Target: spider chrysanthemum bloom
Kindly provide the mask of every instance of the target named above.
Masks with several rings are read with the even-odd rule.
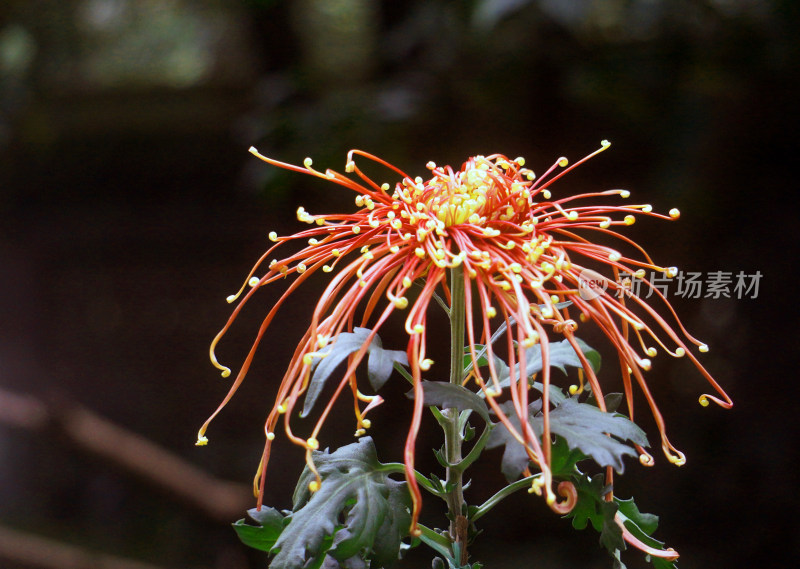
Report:
[[[669,220],[680,216],[676,209],[663,216],[647,205],[624,205],[626,190],[612,190],[554,198],[547,187],[576,166],[608,147],[606,140],[600,149],[571,166],[562,157],[538,179],[521,158],[511,160],[501,155],[473,156],[457,170],[428,163],[429,176],[414,178],[373,155],[351,150],[345,169],[352,178],[331,170],[319,172],[307,158],[301,168],[253,153],[269,164],[322,178],[356,192],[354,213],[316,215],[299,208],[296,217],[311,227],[290,236],[269,235],[274,244],[258,261],[240,291],[227,300],[240,302],[211,347],[211,360],[227,377],[231,371],[217,362],[213,348],[258,288],[291,275],[295,278],[265,318],[256,339],[229,392],[211,420],[233,395],[245,376],[259,344],[279,308],[309,276],[320,271],[332,275],[280,384],[265,426],[267,440],[256,484],[260,496],[276,426],[282,417],[287,438],[306,449],[307,464],[313,470],[312,451],[318,449],[320,433],[335,400],[349,387],[354,399],[357,435],[370,427],[364,413],[382,400],[378,396],[361,394],[354,373],[375,335],[394,311],[405,313],[406,353],[415,394],[413,415],[406,440],[404,463],[414,506],[412,532],[415,528],[421,500],[414,474],[415,442],[424,405],[422,378],[433,362],[428,358],[428,307],[438,293],[451,303],[451,271],[464,279],[463,295],[467,350],[474,364],[468,381],[485,394],[487,402],[543,473],[539,486],[551,507],[558,508],[550,474],[550,443],[548,389],[550,374],[547,358],[550,333],[568,339],[584,365],[586,379],[603,411],[603,389],[573,335],[579,323],[594,323],[611,342],[619,357],[629,416],[633,417],[634,383],[645,396],[660,432],[662,447],[670,461],[681,465],[685,458],[667,439],[663,419],[643,377],[658,349],[677,357],[689,357],[718,394],[699,398],[704,405],[712,401],[729,408],[730,399],[697,360],[694,351],[708,349],[686,332],[662,292],[645,281],[671,324],[658,311],[625,288],[623,274],[642,278],[647,270],[674,276],[676,268],[657,266],[637,244],[615,231],[643,215]],[[371,330],[360,349],[351,357],[335,391],[308,436],[295,436],[289,418],[309,386],[311,373],[331,341],[358,327]],[[543,436],[537,438],[528,420],[528,381],[513,377],[515,370],[525,369],[526,349],[541,344],[543,396]],[[356,155],[386,166],[398,180],[394,185],[376,183],[355,166]],[[495,341],[511,371],[511,387],[501,388],[493,360],[491,336],[500,329],[505,337]],[[510,397],[520,428],[514,426],[496,400]],[[276,250],[288,242],[301,242],[300,251],[280,258]],[[478,366],[477,344],[489,349],[488,366]],[[585,294],[586,274],[603,285]],[[198,444],[204,444],[207,422],[200,430]],[[599,199],[613,200],[614,205],[591,205]],[[653,460],[639,447],[643,464]],[[609,241],[632,253],[611,247]]]

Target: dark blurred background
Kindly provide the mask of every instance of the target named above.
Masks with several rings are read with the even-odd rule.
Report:
[[[196,430],[225,394],[228,385],[207,362],[207,345],[230,312],[226,301],[268,243],[268,231],[293,232],[298,204],[316,213],[354,207],[344,190],[269,167],[246,153],[250,145],[277,159],[343,170],[346,150],[359,147],[420,175],[427,160],[458,166],[469,155],[498,152],[523,157],[539,172],[563,154],[577,160],[609,138],[613,147],[557,184],[557,192],[627,188],[636,202],[683,211],[679,222],[645,221],[629,229],[658,262],[688,271],[762,274],[757,295],[672,300],[688,328],[712,347],[702,360],[736,400],[732,411],[696,404],[705,383],[688,362],[659,357],[650,376],[674,443],[688,455],[688,465],[676,469],[655,449],[657,465],[649,470],[631,463],[616,492],[662,517],[657,536],[681,552],[680,568],[795,566],[799,559],[796,399],[797,305],[792,266],[797,260],[796,177],[800,56],[800,4],[794,0],[483,0],[464,1],[276,0],[4,0],[0,13],[0,568],[243,569],[267,566],[266,556],[244,549],[229,526],[251,504],[247,489],[263,443],[262,429],[277,373],[288,361],[320,281],[313,281],[284,312],[243,389],[210,430],[208,448],[194,447]],[[473,554],[490,567],[611,567],[592,530],[578,532],[525,493],[487,517]],[[399,402],[376,409],[373,421],[383,461],[398,460],[408,405],[400,387],[386,386]],[[279,286],[258,296],[217,353],[229,366],[239,363]],[[300,452],[278,443],[266,502],[285,509],[301,463]],[[467,498],[477,503],[500,487],[496,453],[489,453]],[[637,552],[624,556],[630,568],[646,566]],[[406,566],[430,566],[424,551]],[[638,418],[656,440],[645,411]],[[433,521],[439,504],[427,499]]]

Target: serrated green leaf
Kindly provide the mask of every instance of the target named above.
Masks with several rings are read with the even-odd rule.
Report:
[[[335,370],[347,357],[361,349],[365,344],[372,331],[366,328],[355,327],[353,332],[344,332],[339,334],[324,348],[318,352],[324,356],[315,360],[310,381],[305,397],[301,417],[306,417],[311,411],[327,380]],[[369,381],[376,391],[381,388],[391,374],[395,362],[407,366],[408,362],[406,352],[398,350],[385,350],[377,333],[367,347],[368,360],[367,364]]]
[[[324,348],[318,352],[325,356],[318,360],[314,360],[315,364],[312,371],[311,378],[305,397],[303,410],[300,417],[306,417],[312,409],[328,378],[343,361],[351,354],[360,350],[366,341],[369,331],[365,329],[356,329],[353,333],[346,332],[338,335]]]
[[[564,438],[571,449],[577,449],[592,459],[600,466],[613,466],[617,472],[623,473],[624,469],[623,456],[638,456],[636,449],[620,441],[630,441],[643,446],[648,446],[646,435],[637,425],[622,415],[603,412],[593,405],[578,402],[573,398],[565,400],[550,412],[550,429],[552,433]],[[536,434],[540,436],[543,430],[543,418],[539,415],[530,420]]]
[[[559,405],[568,398],[560,388],[551,384],[549,387],[549,401],[551,405],[555,406]],[[528,407],[531,414],[535,413],[541,410],[542,404],[542,400],[537,400]],[[534,382],[530,385],[542,394],[544,388],[543,384],[539,382]]]
[[[429,381],[423,381],[422,386],[424,394],[424,401],[426,406],[437,406],[443,408],[457,408],[459,411],[470,410],[477,412],[487,423],[490,419],[488,407],[484,400],[475,393],[460,385],[451,384],[447,382]]]
[[[402,547],[402,539],[408,532],[411,518],[406,515],[387,515],[377,533],[373,542],[370,557],[370,567],[389,567],[397,560]],[[390,512],[407,512],[409,505],[408,492],[391,492],[387,499]]]
[[[240,519],[232,525],[238,536],[244,544],[257,549],[268,552],[272,549],[275,543],[283,530],[284,524],[284,516],[273,508],[263,507],[260,511],[255,508],[248,510],[248,517],[259,525],[255,525],[248,523],[246,519]]]
[[[565,517],[572,518],[573,527],[580,530],[585,529],[590,522],[598,533],[603,529],[604,521],[603,512],[599,507],[605,500],[605,496],[611,489],[605,485],[605,478],[603,474],[597,474],[593,477],[583,474],[573,476],[572,481],[575,486],[578,497],[576,505]]]
[[[271,569],[301,569],[323,561],[326,554],[341,562],[356,557],[370,559],[374,562],[370,567],[378,567],[398,558],[401,539],[407,534],[410,523],[410,498],[405,483],[392,480],[381,469],[371,437],[363,437],[359,442],[342,447],[334,452],[314,451],[313,459],[322,479],[318,492],[310,493],[308,484],[315,479],[314,474],[307,469],[300,478],[294,494],[294,510],[288,517],[288,523],[272,549],[278,552],[271,564]]]
[[[551,446],[551,472],[554,477],[565,477],[575,473],[577,463],[588,458],[579,449],[571,449],[564,439],[560,437],[555,437],[555,440]]]
[[[626,546],[623,537],[622,531],[614,519],[618,509],[618,504],[614,502],[601,501],[598,506],[603,522],[602,528],[600,532],[600,543],[611,553],[625,550]]]
[[[657,529],[658,521],[658,517],[652,514],[641,513],[632,498],[627,500],[622,500],[615,497],[615,501],[620,505],[618,516],[629,532],[636,538],[646,545],[657,550],[665,550],[664,543],[652,537],[652,533]],[[647,558],[657,569],[676,569],[675,561],[656,556],[648,555]]]
[[[575,339],[592,368],[592,369],[596,375],[599,371],[602,363],[602,356],[598,351],[592,348],[582,340],[579,338],[575,338]]]
[[[565,339],[559,342],[549,342],[549,363],[551,367],[555,367],[566,373],[566,366],[581,368],[583,367],[577,353],[568,340]],[[541,371],[543,366],[541,352],[541,344],[537,344],[526,350],[526,374],[528,377]],[[576,342],[596,374],[599,370],[600,362],[600,354],[580,339],[575,338]]]
[[[506,378],[506,382],[509,375],[508,366],[497,354],[493,353],[492,358],[496,375],[499,378]],[[474,346],[476,353],[476,360],[478,367],[485,367],[489,365],[489,359],[486,345],[480,344]],[[464,363],[464,374],[465,376],[474,368],[470,351],[470,346],[465,346]]]
[[[549,413],[551,433],[557,436],[556,447],[563,440],[567,448],[558,455],[561,462],[556,462],[557,472],[568,474],[573,468],[575,463],[586,458],[592,458],[599,466],[613,466],[619,473],[624,471],[623,456],[638,456],[636,449],[624,442],[629,440],[643,446],[648,446],[646,435],[640,428],[624,416],[600,411],[597,407],[567,397],[557,388],[550,386],[550,401],[558,406]],[[501,462],[501,470],[509,481],[516,480],[528,465],[529,459],[524,448],[501,422],[496,425],[489,437],[486,448],[492,448],[505,445],[504,453]],[[542,402],[541,398],[529,404],[529,421],[536,435],[541,437],[543,431]],[[520,425],[511,401],[499,405],[519,433]],[[535,382],[534,387],[540,390],[544,387]],[[581,454],[570,454],[572,450]]]
[[[558,369],[565,373],[567,367],[583,368],[582,364],[575,350],[567,339],[557,342],[549,342],[549,365]],[[541,372],[543,367],[541,352],[541,344],[537,344],[525,350],[526,357],[525,376],[530,377]],[[580,339],[575,339],[595,373],[599,370],[601,355]],[[511,370],[499,357],[495,356],[495,363],[498,381],[501,388],[510,387]],[[514,378],[520,378],[520,365],[516,364],[514,370]]]
[[[373,389],[377,391],[382,387],[391,375],[395,362],[408,367],[408,360],[406,352],[401,350],[391,350],[383,349],[381,339],[376,335],[368,350],[369,355],[368,360],[368,379]]]
[[[590,522],[594,529],[600,533],[600,542],[609,552],[613,557],[615,552],[625,550],[625,545],[621,529],[616,523],[614,519],[618,509],[616,501],[606,501],[605,497],[611,489],[604,483],[605,478],[603,474],[598,474],[591,478],[583,473],[572,478],[579,499],[572,511],[564,517],[572,518],[572,524],[575,529],[583,530]]]
[[[624,500],[614,497],[612,503],[605,500],[610,488],[604,485],[604,474],[597,474],[593,478],[579,472],[569,477],[576,488],[578,499],[574,508],[565,517],[572,518],[573,528],[584,529],[590,523],[600,534],[600,541],[615,561],[615,566],[625,567],[620,558],[620,552],[626,549],[622,531],[615,518],[619,519],[633,536],[648,546],[660,550],[664,550],[664,544],[651,536],[656,529],[659,520],[656,515],[641,513],[632,499]],[[675,561],[648,555],[647,560],[651,562],[656,569],[676,569]]]
[[[501,462],[501,471],[509,482],[516,480],[528,466],[530,459],[523,445],[516,440],[504,424],[497,422],[489,435],[485,448],[490,449],[504,445],[504,450]],[[512,401],[507,401],[498,405],[518,432],[522,426],[515,413]]]
[[[650,536],[658,527],[659,517],[653,514],[641,513],[632,498],[626,500],[615,498],[619,505],[619,512],[623,515],[640,529],[646,536]]]

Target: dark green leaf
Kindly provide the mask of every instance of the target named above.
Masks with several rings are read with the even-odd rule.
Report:
[[[387,499],[389,511],[396,515],[386,515],[382,524],[373,541],[370,567],[388,567],[397,561],[402,545],[401,539],[408,533],[410,518],[407,513],[409,505],[408,492],[390,492]]]
[[[582,340],[576,337],[575,339],[592,368],[592,369],[596,375],[599,371],[602,363],[602,358],[600,353],[589,346]]]
[[[567,339],[557,342],[549,342],[549,365],[566,373],[566,367],[583,367],[577,354]],[[525,350],[526,357],[525,374],[527,378],[542,371],[543,365],[541,353],[541,345],[537,344]],[[600,361],[600,354],[580,339],[576,338],[577,343],[595,372],[599,371]],[[510,386],[510,370],[504,362],[495,356],[496,371],[500,387],[504,388]],[[520,365],[516,364],[514,370],[514,377],[519,379]]]
[[[283,530],[284,522],[284,516],[273,508],[263,507],[260,511],[254,508],[247,511],[248,516],[259,525],[253,525],[249,523],[243,518],[232,524],[238,536],[243,543],[251,547],[264,551],[269,552],[272,548]]]
[[[632,499],[624,500],[614,497],[612,503],[605,500],[610,488],[604,485],[604,474],[598,474],[591,478],[584,474],[577,473],[569,477],[575,485],[578,496],[576,506],[565,517],[572,518],[573,528],[584,529],[590,523],[600,534],[600,541],[615,561],[615,567],[624,567],[619,555],[626,547],[621,530],[614,517],[621,521],[632,535],[650,547],[663,550],[665,545],[651,536],[657,527],[658,519],[655,515],[641,513]],[[656,569],[676,569],[675,562],[658,557],[646,556]]]
[[[603,522],[602,528],[600,532],[600,544],[604,546],[609,552],[622,551],[626,548],[621,529],[614,519],[618,509],[618,505],[615,501],[609,502],[603,500],[597,504],[601,514]]]
[[[579,462],[588,458],[579,449],[571,449],[564,439],[560,437],[556,437],[554,442],[551,446],[551,471],[554,477],[564,477],[576,473],[576,465]]]
[[[600,507],[605,501],[605,496],[611,489],[605,485],[605,478],[603,474],[598,474],[591,478],[583,473],[572,478],[578,495],[578,500],[575,506],[565,517],[572,518],[573,527],[580,530],[585,529],[590,522],[597,532],[601,532],[605,523],[604,512]]]
[[[312,494],[307,486],[316,478],[307,468],[300,479],[294,494],[294,510],[288,517],[288,523],[272,549],[278,551],[270,567],[274,569],[300,569],[322,561],[327,554],[341,562],[356,557],[373,560],[372,568],[382,566],[398,558],[401,539],[407,534],[410,521],[410,498],[405,483],[392,480],[381,469],[371,437],[364,437],[360,441],[341,448],[332,453],[316,451],[312,456],[322,479],[321,488]]]
[[[657,528],[659,520],[658,516],[651,514],[641,513],[632,498],[626,500],[615,498],[619,504],[619,512],[623,515],[640,529],[648,536],[654,532]]]
[[[457,408],[459,411],[470,410],[477,412],[488,423],[490,419],[488,407],[484,400],[475,393],[464,387],[446,382],[430,381],[423,381],[422,386],[424,393],[425,406],[437,406],[441,408]]]
[[[490,433],[485,448],[490,449],[504,445],[504,450],[501,462],[501,470],[508,481],[513,481],[519,478],[523,471],[527,467],[530,460],[524,446],[516,440],[502,423],[497,423]],[[499,405],[518,433],[520,429],[520,423],[514,412],[513,402],[508,401]]]
[[[578,402],[574,399],[566,399],[560,405],[550,412],[550,429],[552,433],[564,438],[571,449],[578,449],[601,466],[612,466],[621,474],[624,470],[623,455],[638,456],[636,449],[620,441],[630,441],[643,446],[648,446],[646,435],[640,428],[624,416],[601,411],[595,406]],[[541,436],[544,421],[540,415],[530,421],[536,433]]]
[[[648,546],[655,549],[664,550],[664,543],[652,537],[652,533],[657,529],[658,521],[658,517],[652,514],[647,514],[641,513],[632,498],[627,500],[622,500],[615,497],[615,501],[619,504],[619,517],[629,532],[635,537]],[[671,561],[660,557],[648,556],[648,560],[658,569],[676,569],[675,561]]]
[[[408,361],[406,352],[399,350],[389,350],[383,349],[380,338],[376,335],[368,350],[369,355],[368,362],[368,378],[373,389],[377,391],[381,388],[388,379],[392,372],[393,368],[395,362],[408,367]]]
[[[582,368],[583,366],[575,350],[567,339],[557,342],[549,342],[549,363],[551,367],[556,367],[564,373],[566,373],[566,366]],[[526,350],[526,374],[528,377],[541,371],[543,367],[541,352],[541,344],[537,344]],[[600,356],[598,352],[590,347],[580,339],[576,338],[576,341],[595,372],[599,372]]]
[[[369,329],[356,327],[352,333],[344,332],[339,334],[324,348],[319,351],[324,357],[314,360],[314,365],[309,386],[306,393],[301,417],[306,417],[311,411],[324,386],[326,381],[339,365],[350,355],[362,349],[372,331]],[[405,352],[397,350],[384,350],[381,341],[376,333],[367,348],[368,357],[368,379],[375,390],[380,389],[391,374],[395,362],[407,366],[408,362]]]
[[[567,399],[567,397],[560,388],[551,384],[549,387],[549,401],[552,406],[557,406]],[[529,406],[530,413],[532,414],[541,410],[542,404],[541,400],[538,400]],[[542,394],[544,388],[543,384],[539,382],[534,382],[530,385]]]
[[[559,389],[550,385],[550,401],[558,406],[550,412],[550,431],[557,436],[555,448],[559,449],[559,438],[567,445],[556,456],[560,459],[554,463],[555,472],[569,473],[577,462],[585,458],[591,458],[601,466],[613,466],[619,473],[624,471],[623,456],[638,456],[635,448],[624,442],[629,440],[643,446],[649,445],[645,433],[636,425],[624,416],[600,411],[597,407],[584,403],[579,403],[573,398],[566,398]],[[511,434],[503,424],[497,424],[490,435],[486,447],[491,448],[506,445],[500,467],[507,480],[516,480],[528,465],[529,459],[524,447]],[[542,401],[538,399],[529,405],[529,421],[536,435],[541,437],[543,432]],[[520,422],[510,401],[499,405],[519,433]],[[534,387],[541,390],[543,386],[537,382]]]

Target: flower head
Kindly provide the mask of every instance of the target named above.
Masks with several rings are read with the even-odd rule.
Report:
[[[227,300],[239,303],[211,346],[211,360],[227,377],[231,371],[217,362],[213,348],[258,288],[290,276],[296,277],[265,318],[252,347],[229,392],[209,422],[229,400],[245,376],[259,344],[279,308],[310,275],[321,271],[332,275],[280,384],[265,426],[267,441],[256,481],[259,494],[263,493],[264,476],[277,424],[282,420],[287,438],[306,449],[307,464],[314,471],[311,451],[318,448],[323,426],[335,400],[349,387],[355,401],[356,434],[363,434],[370,425],[364,414],[383,400],[360,392],[354,374],[374,337],[392,313],[403,311],[408,339],[406,351],[416,396],[405,448],[406,475],[414,502],[414,524],[421,500],[413,474],[415,442],[423,409],[422,376],[434,363],[428,358],[428,308],[438,293],[451,303],[448,275],[456,268],[464,278],[467,349],[474,365],[469,380],[484,393],[495,414],[525,447],[531,461],[540,467],[544,476],[535,490],[544,490],[549,505],[558,508],[550,476],[550,445],[548,389],[551,380],[546,356],[552,333],[569,341],[584,365],[586,379],[604,411],[602,386],[575,340],[574,331],[584,323],[594,323],[612,343],[620,361],[628,411],[632,419],[634,384],[642,391],[659,428],[663,450],[670,461],[680,465],[686,459],[667,439],[663,419],[643,377],[659,348],[674,357],[689,357],[718,394],[700,396],[703,404],[713,401],[728,408],[732,402],[693,355],[708,348],[686,332],[662,292],[645,281],[672,325],[654,307],[628,291],[620,275],[643,276],[646,269],[674,277],[676,268],[657,266],[639,245],[616,231],[644,215],[671,221],[680,215],[676,209],[665,215],[654,212],[650,205],[624,205],[627,190],[611,190],[554,198],[549,187],[573,168],[610,146],[605,140],[600,149],[571,166],[562,157],[538,178],[521,157],[511,160],[499,154],[469,158],[459,170],[428,163],[427,177],[412,177],[374,155],[355,150],[349,153],[344,175],[331,170],[316,171],[308,158],[302,167],[280,162],[250,151],[269,164],[318,177],[355,192],[355,213],[312,214],[299,207],[296,218],[310,227],[291,236],[269,235],[274,244],[258,261],[239,292]],[[370,328],[363,345],[353,356],[334,393],[308,436],[296,436],[289,419],[300,397],[307,393],[311,372],[328,344],[356,327]],[[542,438],[536,436],[528,422],[528,382],[512,378],[511,387],[502,388],[492,361],[493,344],[489,339],[501,329],[506,341],[496,341],[511,369],[525,369],[526,348],[541,343],[544,422]],[[362,172],[354,161],[359,156],[387,167],[399,182],[378,184]],[[496,401],[501,394],[510,395],[520,426],[516,429]],[[278,249],[288,243],[303,243],[298,252],[280,258]],[[476,346],[486,344],[489,365],[480,370]],[[652,463],[652,457],[639,447],[641,462]],[[207,423],[200,430],[197,444],[204,444]],[[586,290],[587,275],[601,286]],[[615,205],[592,205],[605,197]]]

